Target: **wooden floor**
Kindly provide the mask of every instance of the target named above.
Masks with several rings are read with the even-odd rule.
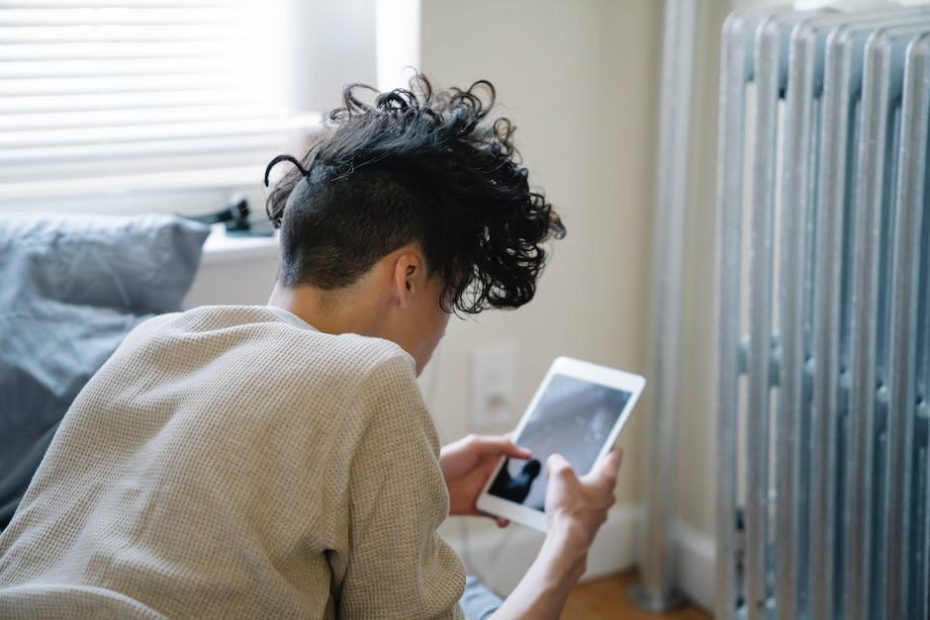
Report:
[[[636,608],[628,601],[627,590],[636,578],[635,572],[630,571],[594,580],[578,585],[570,595],[562,615],[562,620],[657,620],[661,619],[674,620],[710,620],[711,616],[702,610],[692,606],[688,606],[672,612],[660,614],[649,613]]]

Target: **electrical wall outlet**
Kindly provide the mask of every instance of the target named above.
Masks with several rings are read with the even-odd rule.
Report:
[[[473,426],[479,429],[514,422],[516,414],[516,347],[515,343],[501,343],[476,347],[471,351],[471,416]]]

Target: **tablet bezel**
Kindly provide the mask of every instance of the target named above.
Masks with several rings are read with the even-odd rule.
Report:
[[[645,379],[638,375],[563,356],[555,359],[540,384],[514,432],[514,439],[519,436],[549,385],[554,375],[562,375],[624,391],[630,393],[630,397],[604,443],[600,448],[595,463],[599,462],[607,453],[615,443],[645,385]],[[505,461],[503,456],[489,478],[478,498],[477,506],[482,511],[518,522],[543,532],[547,532],[546,513],[487,493]]]

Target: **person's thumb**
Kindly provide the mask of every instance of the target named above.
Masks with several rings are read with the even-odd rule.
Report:
[[[602,468],[607,471],[616,474],[618,471],[622,462],[623,454],[622,448],[614,447],[608,453],[605,457]]]
[[[588,476],[585,479],[592,482],[597,481],[604,482],[611,485],[615,483],[617,475],[622,459],[622,450],[619,448],[613,448],[598,462]]]
[[[547,467],[546,465],[547,476],[551,478],[556,476],[569,474],[573,473],[572,467],[566,459],[559,454],[552,454],[547,460]]]

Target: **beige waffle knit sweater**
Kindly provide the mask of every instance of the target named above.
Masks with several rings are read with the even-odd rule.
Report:
[[[448,496],[438,465],[438,439],[417,387],[412,358],[391,342],[352,335],[331,336],[317,332],[291,314],[265,307],[207,307],[154,319],[133,332],[73,402],[14,519],[0,539],[0,618],[393,618],[462,617],[458,602],[464,587],[463,567],[455,554],[435,533],[448,512]]]

